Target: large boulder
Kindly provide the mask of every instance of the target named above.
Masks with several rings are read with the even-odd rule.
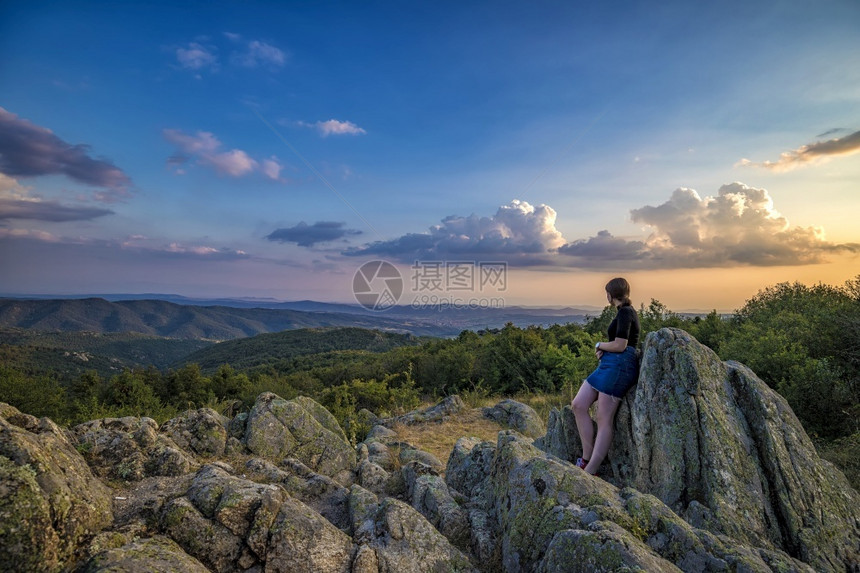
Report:
[[[135,417],[130,416],[121,418],[105,418],[91,421],[77,425],[71,431],[77,443],[77,448],[84,456],[95,474],[103,478],[130,481],[137,481],[149,476],[178,476],[192,471],[197,465],[192,455],[184,451],[169,437],[158,433],[158,425],[153,419],[146,417]]]
[[[289,494],[281,485],[257,483],[236,475],[230,466],[221,462],[214,462],[203,467],[198,471],[184,495],[174,498],[165,504],[160,517],[159,529],[179,544],[184,550],[211,570],[224,573],[257,567],[269,571],[328,571],[348,573],[355,549],[350,537],[315,510]],[[262,466],[262,470],[271,472],[277,468]],[[348,527],[348,520],[344,517],[344,528]],[[344,499],[343,509],[346,516],[346,504]]]
[[[348,511],[347,506],[349,490],[331,478],[314,472],[297,460],[289,458],[279,466],[260,458],[254,458],[245,463],[245,468],[257,479],[284,487],[291,496],[295,497],[313,509],[337,527],[344,529],[348,526]]]
[[[631,488],[620,489],[536,448],[527,438],[509,430],[501,433],[491,459],[486,455],[494,449],[480,444],[474,446],[471,455],[458,455],[459,463],[449,463],[449,472],[462,489],[474,492],[474,506],[479,507],[487,501],[486,491],[492,491],[492,507],[487,511],[494,524],[495,551],[484,550],[488,556],[485,570],[501,570],[509,572],[573,570],[582,571],[591,570],[587,564],[602,563],[596,570],[609,570],[688,571],[695,572],[740,570],[753,572],[790,571],[812,573],[812,568],[779,550],[744,545],[729,537],[694,528],[654,496],[641,493]]]
[[[61,429],[48,418],[37,419],[19,412],[11,406],[0,404],[0,561],[8,571],[58,571],[66,569],[75,562],[80,544],[112,522],[111,493],[93,474],[83,458]]]
[[[638,384],[625,396],[617,411],[614,441],[599,474],[618,486],[629,486],[655,496],[695,527],[731,537],[747,545],[783,551],[821,571],[842,571],[860,563],[860,497],[838,470],[817,455],[816,450],[786,402],[746,367],[736,362],[723,362],[715,353],[681,330],[666,328],[649,334],[645,341]],[[547,434],[534,442],[539,448],[569,461],[580,455],[581,447],[572,411],[567,407],[551,412]]]
[[[524,435],[531,438],[538,438],[546,433],[546,426],[534,409],[527,405],[512,399],[506,399],[491,407],[486,407],[482,409],[484,417],[515,430]]]
[[[347,441],[347,436],[335,417],[323,406],[312,399],[304,396],[298,396],[291,400],[306,410],[325,428],[338,436],[345,441]]]
[[[355,450],[343,436],[343,431],[339,433],[328,428],[333,420],[328,420],[322,414],[322,407],[317,408],[311,405],[312,400],[292,401],[285,400],[272,393],[264,393],[258,397],[247,418],[244,441],[248,449],[256,455],[278,462],[286,458],[296,458],[315,472],[332,477],[345,484],[349,482],[357,464]],[[323,417],[325,425],[319,421],[318,417]]]
[[[354,541],[359,545],[356,559],[357,565],[373,571],[367,564],[371,562],[379,573],[467,572],[475,571],[467,556],[454,546],[417,511],[407,504],[394,498],[386,498],[380,502],[374,494],[356,485],[352,485],[349,503]]]
[[[470,529],[468,512],[458,504],[445,482],[443,477],[429,473],[405,480],[407,485],[407,494],[412,507],[416,509],[454,545],[466,551],[470,550]],[[404,468],[404,472],[412,469],[416,465],[411,465]]]
[[[224,455],[230,420],[224,416],[209,408],[200,409],[187,411],[178,417],[167,421],[160,427],[160,432],[171,438],[175,444],[194,455],[208,458]]]
[[[350,573],[355,548],[350,537],[325,519],[311,508],[294,498],[288,498],[283,502],[277,515],[270,528],[269,548],[266,557],[266,571],[300,572],[305,571],[322,571],[334,573]]]
[[[631,465],[635,470],[631,485],[644,492],[652,493],[694,524],[751,544],[779,548],[811,565],[818,570],[840,571],[860,561],[860,497],[834,465],[821,459],[787,402],[744,366],[736,362],[722,362],[716,354],[683,331],[669,328],[649,334],[645,345],[638,388],[632,404]]]
[[[184,496],[173,499],[165,505],[160,517],[160,527],[162,531],[176,541],[187,552],[215,571],[225,572],[248,568],[256,564],[265,562],[269,547],[270,528],[288,494],[280,487],[274,485],[260,484],[233,475],[230,467],[222,463],[207,464],[198,471]]]

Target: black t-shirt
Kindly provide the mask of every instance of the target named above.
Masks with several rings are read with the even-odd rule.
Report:
[[[628,345],[635,348],[638,344],[640,332],[640,325],[638,315],[634,308],[629,304],[625,304],[618,308],[617,314],[610,324],[608,330],[608,338],[610,342],[618,338],[622,338],[628,340]]]

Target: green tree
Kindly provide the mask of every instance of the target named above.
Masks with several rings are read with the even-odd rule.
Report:
[[[171,398],[168,402],[182,408],[199,407],[215,397],[210,387],[210,380],[202,375],[199,365],[192,363],[177,370],[168,372],[166,379],[166,386],[169,390]]]
[[[222,364],[211,378],[210,383],[210,388],[218,400],[240,399],[250,387],[250,381],[248,377],[244,372],[238,373],[228,364]]]
[[[152,388],[141,373],[126,369],[121,373],[111,377],[103,391],[103,402],[117,415],[154,416],[162,410],[162,404]]]
[[[61,422],[66,420],[66,408],[65,391],[55,377],[50,375],[39,375],[29,376],[19,371],[0,365],[0,402],[8,403],[25,413],[40,417],[46,416]]]

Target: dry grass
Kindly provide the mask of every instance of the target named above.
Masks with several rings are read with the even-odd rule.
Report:
[[[481,408],[494,406],[507,397],[487,396],[472,394],[465,401],[469,408],[451,417],[443,423],[431,423],[408,426],[400,424],[392,428],[399,434],[399,439],[436,456],[442,463],[446,463],[457,440],[461,437],[476,437],[486,441],[496,442],[498,432],[506,428],[482,416]],[[545,424],[553,407],[559,409],[569,404],[575,394],[575,389],[567,388],[561,392],[553,394],[523,393],[509,397],[533,408]],[[421,408],[431,406],[436,402],[426,402]]]
[[[433,423],[410,425],[397,425],[393,428],[398,434],[399,439],[434,455],[445,465],[457,440],[461,437],[476,437],[482,440],[496,442],[498,432],[505,428],[483,417],[480,409],[467,409],[451,417],[443,423]]]

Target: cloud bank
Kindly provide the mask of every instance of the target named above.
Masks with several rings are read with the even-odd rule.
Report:
[[[674,191],[668,201],[656,206],[647,205],[630,211],[631,220],[644,226],[645,237],[619,237],[604,229],[594,236],[567,242],[555,225],[557,212],[546,204],[535,207],[518,199],[499,208],[494,217],[448,216],[426,233],[409,233],[391,240],[373,242],[343,251],[343,255],[387,258],[401,262],[448,260],[501,260],[520,267],[538,266],[620,271],[751,266],[804,265],[824,262],[833,254],[860,254],[860,243],[839,244],[826,241],[822,228],[793,226],[776,210],[769,192],[736,182],[721,187],[715,197],[701,198],[694,189],[680,188]]]
[[[178,129],[164,129],[162,133],[165,139],[176,147],[179,153],[168,158],[167,163],[179,174],[185,174],[184,166],[192,156],[197,159],[197,163],[213,168],[220,175],[235,177],[240,177],[257,171],[272,181],[281,181],[280,176],[282,166],[274,156],[258,162],[241,149],[223,150],[221,142],[210,132],[199,131],[194,135],[187,134]]]
[[[510,204],[499,207],[495,215],[490,217],[479,217],[475,214],[465,217],[452,215],[442,220],[441,224],[431,227],[428,233],[411,233],[389,241],[378,241],[361,247],[346,250],[343,254],[350,256],[380,255],[405,262],[461,258],[502,259],[525,266],[550,264],[552,252],[564,244],[563,236],[555,227],[556,211],[546,205],[533,206],[526,202],[514,199]]]
[[[114,213],[106,208],[79,205],[73,206],[64,205],[54,200],[45,200],[39,197],[31,196],[30,189],[21,185],[13,178],[0,173],[0,221],[15,219],[22,219],[37,220],[49,222],[61,222],[87,220]]]
[[[104,239],[80,236],[75,237],[63,236],[36,229],[12,229],[0,227],[0,240],[29,242],[30,244],[48,243],[80,249],[93,255],[100,253],[111,253],[118,256],[127,253],[162,259],[185,259],[226,261],[251,258],[249,254],[241,250],[198,244],[189,244],[178,242],[168,242],[139,235],[134,235],[118,239]]]
[[[64,175],[80,183],[102,188],[99,198],[105,201],[112,201],[128,195],[127,188],[131,182],[129,177],[120,169],[107,159],[90,157],[90,146],[83,144],[70,144],[61,139],[50,130],[32,123],[0,107],[0,173],[13,177],[34,177],[50,175]]]
[[[836,156],[853,154],[860,152],[860,130],[847,136],[814,143],[802,146],[798,149],[782,153],[779,159],[775,161],[753,162],[747,159],[741,159],[737,165],[764,168],[779,172],[789,171],[797,167],[828,159]],[[833,134],[837,130],[831,130],[822,135]]]
[[[791,227],[786,219],[774,209],[773,201],[766,190],[753,188],[737,182],[720,187],[717,197],[701,197],[692,189],[678,188],[667,202],[657,206],[646,206],[630,211],[632,221],[646,225],[653,231],[643,240],[627,240],[613,236],[607,231],[601,231],[597,236],[568,243],[559,249],[560,254],[571,258],[568,265],[592,268],[616,268],[626,266],[635,269],[696,268],[712,267],[802,265],[824,262],[828,255],[840,252],[860,253],[860,244],[834,244],[825,240],[823,230],[816,227]]]
[[[348,236],[359,235],[363,231],[344,228],[345,223],[341,222],[319,221],[311,225],[301,222],[292,227],[277,229],[265,237],[269,240],[284,243],[295,243],[299,246],[312,247],[319,243],[330,242],[343,239]]]

